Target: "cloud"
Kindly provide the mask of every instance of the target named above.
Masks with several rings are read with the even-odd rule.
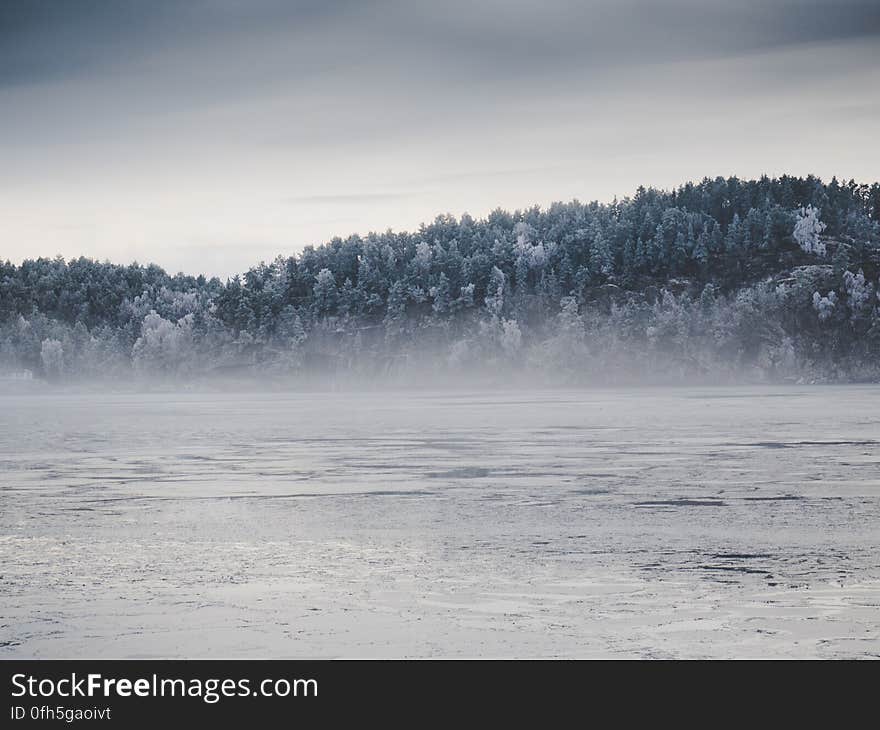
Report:
[[[314,204],[329,204],[333,205],[342,204],[346,205],[355,204],[368,204],[378,202],[395,201],[413,197],[419,193],[413,192],[393,192],[389,193],[361,193],[339,194],[311,195],[292,196],[284,199],[287,203],[307,205]]]
[[[207,72],[221,69],[233,84],[241,71],[254,83],[253,73],[296,77],[316,66],[344,68],[360,78],[371,69],[430,76],[467,74],[471,79],[494,79],[561,69],[594,73],[609,67],[733,55],[796,44],[880,35],[880,4],[873,0],[778,0],[741,0],[735,4],[724,0],[592,0],[448,0],[440,4],[431,0],[257,0],[245,3],[204,0],[182,3],[171,0],[76,0],[6,0],[0,6],[0,83],[9,85],[84,76],[110,76],[140,64],[148,74],[152,62],[165,54],[180,56]],[[310,39],[320,37],[317,49]]]
[[[263,35],[282,27],[293,36],[305,33],[327,18],[339,18],[356,0],[258,0],[248,3],[219,0],[151,0],[147,2],[135,0],[5,0],[0,5],[0,84],[9,85],[46,82],[88,76],[111,76],[165,54],[190,49],[206,63],[218,63],[237,39]]]

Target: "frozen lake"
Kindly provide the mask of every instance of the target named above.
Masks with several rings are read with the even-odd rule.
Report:
[[[880,386],[752,388],[367,394],[134,394],[0,396],[0,657],[376,657],[380,656],[597,657],[880,657]]]

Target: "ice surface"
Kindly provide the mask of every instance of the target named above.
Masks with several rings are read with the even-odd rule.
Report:
[[[0,399],[0,657],[358,657],[387,656],[768,657],[859,657],[880,655],[880,390],[871,386],[480,393],[43,395]]]

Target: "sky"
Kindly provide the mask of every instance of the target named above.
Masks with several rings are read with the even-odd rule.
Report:
[[[639,185],[668,188],[707,176],[807,175],[870,182],[880,179],[880,0],[463,0],[150,0],[0,0],[0,259],[85,256],[120,263],[157,263],[170,271],[226,277],[331,238],[376,230],[411,230],[443,213],[481,217],[497,207],[516,209],[571,199],[608,201],[632,194]]]

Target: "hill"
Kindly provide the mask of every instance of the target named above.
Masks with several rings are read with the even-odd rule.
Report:
[[[633,197],[605,204],[574,201],[512,212],[496,210],[484,219],[444,215],[412,232],[384,232],[340,239],[256,266],[226,282],[181,274],[171,276],[159,267],[44,258],[0,265],[0,373],[29,371],[37,377],[57,380],[158,375],[183,379],[206,375],[388,374],[402,378],[452,372],[524,373],[545,375],[551,382],[615,383],[634,379],[673,380],[711,379],[880,380],[880,186],[784,176],[772,179],[709,178],[668,191],[640,187]]]

